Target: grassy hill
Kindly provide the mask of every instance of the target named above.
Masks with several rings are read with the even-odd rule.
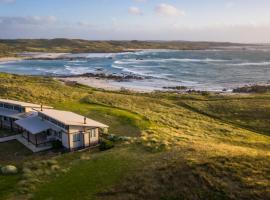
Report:
[[[0,97],[20,100],[51,105],[59,109],[70,110],[90,117],[110,125],[110,133],[123,136],[132,136],[129,141],[117,142],[113,149],[103,152],[96,149],[83,152],[77,152],[60,155],[56,153],[47,153],[33,154],[16,142],[0,144],[0,165],[9,164],[14,164],[20,167],[20,174],[13,176],[6,176],[0,175],[0,199],[53,199],[57,200],[92,199],[104,200],[135,199],[186,200],[215,199],[270,199],[270,141],[269,132],[270,94],[221,96],[212,94],[205,96],[192,94],[186,95],[157,93],[147,94],[139,94],[127,92],[111,92],[98,90],[80,85],[69,86],[50,78],[34,77],[0,74]]]
[[[173,41],[169,42],[161,41],[91,41],[75,39],[54,39],[50,40],[44,39],[32,39],[34,40],[26,39],[21,39],[17,40],[0,40],[0,57],[14,56],[18,53],[25,52],[44,52],[67,53],[89,53],[93,52],[95,53],[100,52],[104,53],[105,52],[122,52],[128,49],[165,49],[184,50],[205,49],[218,47],[223,46],[227,46],[238,45],[240,44],[225,43],[203,42],[195,42]]]

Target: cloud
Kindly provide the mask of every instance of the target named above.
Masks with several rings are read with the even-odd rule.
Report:
[[[225,6],[227,8],[231,8],[235,6],[235,3],[233,2],[227,2]]]
[[[130,7],[128,10],[129,13],[133,15],[141,15],[144,13],[137,7]]]
[[[26,17],[0,17],[0,25],[8,25],[6,26],[15,25],[38,25],[51,24],[57,21],[56,17],[52,16],[47,16],[43,17],[37,16],[30,16]]]
[[[0,3],[13,3],[17,0],[0,0]]]
[[[174,17],[185,15],[185,12],[181,10],[180,10],[174,6],[173,5],[162,3],[164,4],[160,4],[156,6],[155,11],[157,14],[165,16]]]

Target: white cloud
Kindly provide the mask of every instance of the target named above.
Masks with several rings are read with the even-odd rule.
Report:
[[[144,13],[137,7],[130,7],[128,10],[129,13],[133,15],[141,15]]]
[[[85,21],[80,21],[76,23],[78,26],[89,28],[96,27],[96,26],[89,22]]]
[[[162,3],[164,4],[160,4],[156,6],[155,11],[157,14],[165,16],[175,17],[183,15],[185,15],[185,12],[181,10],[180,10],[174,6],[173,5]]]
[[[30,16],[26,17],[0,17],[0,23],[2,26],[17,25],[38,25],[51,24],[57,21],[56,17],[52,16],[41,17],[39,16]]]

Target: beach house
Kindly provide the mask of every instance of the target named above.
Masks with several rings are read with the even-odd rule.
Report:
[[[38,149],[48,149],[52,147],[52,143],[57,142],[59,143],[68,150],[74,150],[81,149],[97,145],[99,142],[100,131],[108,128],[108,126],[101,123],[77,114],[72,112],[56,110],[48,106],[26,103],[17,101],[0,99],[0,105],[1,127],[4,128],[8,128],[19,133],[21,137],[19,141],[22,141],[23,144],[30,144]]]

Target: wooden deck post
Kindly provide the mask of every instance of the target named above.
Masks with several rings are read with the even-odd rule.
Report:
[[[38,146],[37,141],[37,135],[35,135],[35,136],[36,148]]]
[[[88,131],[89,139],[89,147],[91,147],[91,128],[89,132]]]
[[[68,147],[69,151],[71,151],[70,142],[70,129],[68,125],[68,133],[67,131],[68,139]]]
[[[13,120],[14,119],[10,118],[10,128],[13,132],[13,121],[12,123]]]

